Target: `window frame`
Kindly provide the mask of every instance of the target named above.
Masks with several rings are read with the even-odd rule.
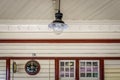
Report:
[[[100,61],[98,60],[94,60],[90,59],[92,60],[79,60],[79,76],[79,80],[82,80],[90,78],[93,80],[95,80],[93,79],[97,80],[95,79],[100,80],[100,73],[101,75],[100,70]],[[87,62],[91,62],[91,67],[90,65],[91,71],[90,73],[93,74],[94,72],[93,71],[93,67],[94,67],[92,63],[95,62],[97,62],[98,66],[97,64],[98,70],[97,74],[98,72],[98,77],[93,77],[93,75],[90,76],[92,77],[87,77],[86,75],[87,71],[86,70],[88,66],[86,64]],[[80,65],[81,62],[85,62],[85,67],[84,65],[85,69],[85,77],[81,77],[80,75],[81,75],[80,67],[81,69],[81,63]],[[77,65],[76,64],[76,66],[77,66]]]
[[[76,60],[59,60],[59,79],[75,79],[76,77]],[[74,62],[74,68],[73,66],[74,70],[73,74],[74,72],[74,77],[70,77],[70,72],[71,74],[70,70],[70,66],[68,66],[69,70],[69,77],[65,77],[65,72],[66,74],[65,70],[67,67],[65,65],[66,62],[70,62],[68,63],[73,62]],[[60,73],[61,75],[61,69],[60,71],[61,66],[60,63],[63,62],[64,62],[64,70],[63,74],[64,72],[64,77],[61,77]]]

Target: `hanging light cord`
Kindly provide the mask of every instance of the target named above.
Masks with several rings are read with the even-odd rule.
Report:
[[[60,0],[59,1],[59,5],[58,12],[60,12]]]

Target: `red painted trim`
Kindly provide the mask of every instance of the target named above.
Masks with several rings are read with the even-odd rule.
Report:
[[[77,59],[76,62],[76,80],[79,80],[79,59]]]
[[[120,43],[120,39],[0,39],[0,43]]]
[[[92,60],[90,59],[95,60],[101,59],[108,60],[120,60],[120,57],[0,57],[0,60],[12,59],[21,60],[33,59],[37,59],[42,60],[40,59],[44,60],[43,59],[47,60],[45,59],[49,60],[49,59],[53,60],[54,59],[67,60],[71,59],[76,60],[76,59],[85,60],[85,59],[88,60]]]
[[[100,59],[100,80],[104,80],[104,73],[105,75],[104,70],[104,59]]]
[[[6,80],[10,80],[10,59],[6,59]]]
[[[59,80],[59,59],[55,59],[55,80]]]

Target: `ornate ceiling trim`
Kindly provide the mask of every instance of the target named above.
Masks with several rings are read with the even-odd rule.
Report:
[[[73,22],[71,21],[70,23],[70,21],[66,24],[69,24],[69,27],[66,31],[65,29],[65,33],[89,33],[87,32],[96,33],[94,32],[99,33],[120,33],[120,22],[116,21],[111,22],[101,21],[103,22],[95,21],[97,22],[93,21]],[[49,33],[47,32],[51,32],[53,31],[49,29],[48,26],[47,22],[37,24],[39,23],[37,22],[30,23],[28,20],[28,22],[24,23],[26,22],[21,23],[23,22],[12,22],[0,23],[0,32],[39,32],[37,33],[42,32],[44,32]]]

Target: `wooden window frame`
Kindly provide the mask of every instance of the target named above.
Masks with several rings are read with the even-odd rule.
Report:
[[[84,63],[89,62],[94,63],[92,62],[97,62],[98,66],[97,64],[98,69],[97,74],[98,72],[98,76],[97,77],[93,77],[93,75],[90,77],[85,77],[87,76],[83,77],[80,77],[80,73],[81,73],[79,69],[79,73],[79,79],[82,78],[89,78],[96,79],[100,79],[100,61],[98,60],[79,60],[79,63],[84,62]],[[88,67],[92,68],[91,71],[89,72],[93,74],[93,70],[92,69],[93,69],[93,65],[92,64]],[[84,73],[88,72],[86,71],[87,67],[86,69],[87,65],[84,65],[85,71]],[[79,67],[80,69],[81,65],[79,65]],[[84,66],[82,66],[82,67],[83,67]]]
[[[75,65],[76,67],[76,60],[59,60],[59,68],[60,66],[61,61],[62,62],[66,63],[64,62],[72,62],[70,61],[74,62],[74,77],[70,77],[70,73],[69,72],[69,77],[64,77],[63,79],[76,78],[75,74],[76,76],[75,72],[76,72],[75,68],[76,69]],[[64,69],[66,67],[64,63]],[[59,69],[59,74],[60,72],[60,67]],[[70,70],[70,65],[69,68]],[[60,79],[60,74],[59,77]],[[65,72],[64,71],[64,73],[65,73]],[[65,76],[65,75],[64,74],[64,76]]]

